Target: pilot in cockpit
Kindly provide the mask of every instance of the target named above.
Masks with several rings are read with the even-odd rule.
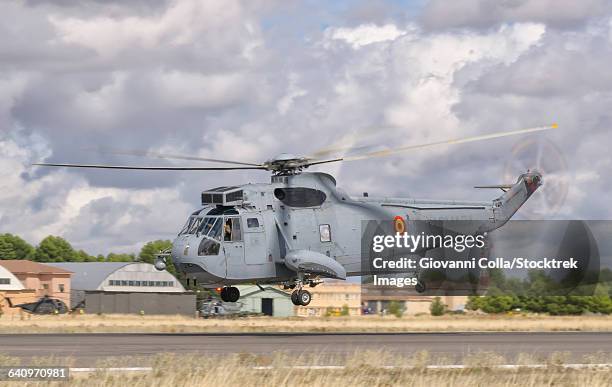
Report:
[[[232,239],[232,223],[231,219],[227,219],[224,225],[224,241],[231,241]]]

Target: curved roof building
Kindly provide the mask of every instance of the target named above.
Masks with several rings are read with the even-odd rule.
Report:
[[[65,262],[63,263],[52,263],[53,266],[69,270],[74,273],[72,277],[72,289],[76,291],[92,291],[96,290],[110,292],[166,292],[170,293],[185,292],[184,286],[168,271],[158,271],[152,264],[141,262]]]
[[[0,265],[0,291],[13,290],[23,290],[25,289],[23,285],[19,279],[10,271],[2,265]]]

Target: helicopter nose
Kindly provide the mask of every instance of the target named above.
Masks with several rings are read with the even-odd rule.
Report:
[[[173,261],[179,259],[182,255],[184,250],[185,244],[185,243],[184,239],[179,237],[174,240],[172,244],[171,255]]]

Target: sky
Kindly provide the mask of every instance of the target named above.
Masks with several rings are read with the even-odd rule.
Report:
[[[205,165],[197,162],[172,161],[112,154],[100,150],[139,150],[255,162],[261,162],[285,151],[303,156],[330,145],[400,146],[559,123],[559,130],[469,144],[436,147],[380,158],[312,168],[334,174],[340,188],[357,195],[455,199],[488,200],[500,195],[494,190],[475,190],[472,186],[513,182],[527,168],[540,168],[544,174],[544,185],[515,217],[519,219],[612,219],[609,203],[612,135],[612,3],[605,0],[473,0],[363,1],[37,0],[0,2],[0,232],[16,233],[35,245],[47,235],[60,235],[88,253],[135,252],[148,240],[173,238],[191,212],[199,207],[200,191],[216,186],[269,181],[269,172],[149,172],[51,169],[30,166],[35,161],[143,165]]]

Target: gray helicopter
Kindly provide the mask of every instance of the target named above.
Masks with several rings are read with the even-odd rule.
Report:
[[[323,278],[345,279],[349,276],[369,275],[362,263],[362,220],[395,221],[397,231],[412,227],[412,222],[451,219],[467,219],[475,221],[472,233],[485,233],[503,226],[542,183],[542,176],[537,170],[521,174],[514,184],[482,186],[476,188],[499,188],[505,193],[490,201],[424,200],[406,198],[391,198],[353,197],[336,187],[336,179],[327,173],[303,171],[315,165],[387,156],[403,152],[436,145],[464,143],[554,129],[557,125],[548,126],[504,132],[378,151],[372,151],[335,158],[320,158],[322,154],[337,152],[344,149],[326,150],[309,157],[282,154],[263,163],[251,163],[145,152],[113,152],[148,156],[222,163],[233,166],[213,167],[151,167],[75,164],[39,163],[34,165],[64,167],[131,170],[264,170],[272,172],[271,182],[219,187],[205,190],[201,194],[201,207],[192,213],[174,241],[172,250],[159,255],[155,265],[158,270],[165,270],[167,258],[171,258],[176,269],[184,274],[187,279],[208,288],[221,288],[220,295],[224,302],[237,302],[241,294],[235,285],[243,283],[268,284],[280,284],[286,289],[294,289],[291,296],[293,304],[305,306],[311,302],[311,294],[305,287],[320,284]],[[416,291],[423,292],[426,286],[420,279],[416,285]]]

